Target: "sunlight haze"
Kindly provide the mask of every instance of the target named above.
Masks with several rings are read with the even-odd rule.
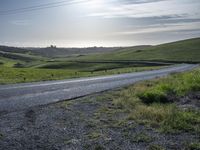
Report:
[[[127,46],[138,45],[157,44],[200,36],[200,0],[65,0],[42,0],[38,1],[32,0],[1,0],[0,5],[0,45],[20,46],[29,47],[46,46],[52,44],[61,47],[79,47],[102,46]]]

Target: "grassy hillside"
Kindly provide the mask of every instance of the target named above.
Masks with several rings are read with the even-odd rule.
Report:
[[[65,58],[53,59],[37,55],[33,55],[30,53],[24,52],[26,53],[20,53],[21,48],[20,50],[14,48],[14,52],[4,49],[4,51],[0,51],[0,84],[16,83],[27,82],[39,81],[48,80],[54,80],[72,78],[91,76],[107,75],[114,74],[126,73],[146,70],[157,69],[163,65],[159,64],[150,65],[145,63],[141,64],[139,63],[109,62],[111,63],[105,62],[83,62],[69,61]],[[48,53],[48,50],[45,51]],[[54,53],[58,54],[57,52]]]
[[[96,47],[80,48],[61,48],[51,47],[47,47],[45,48],[30,48],[32,54],[41,56],[51,58],[57,58],[62,57],[60,58],[67,57],[77,57],[92,54],[97,54],[111,52],[115,51],[121,48],[116,47],[112,47],[108,48],[104,47]]]
[[[1,62],[0,64],[0,84],[20,83],[30,82],[41,81],[56,80],[73,78],[84,77],[94,76],[109,75],[115,74],[126,73],[142,71],[155,69],[159,69],[161,68],[160,66],[156,66],[152,67],[151,66],[137,67],[125,67],[103,70],[99,70],[95,71],[85,70],[80,67],[76,69],[75,68],[71,69],[48,69],[28,68],[20,68],[6,67],[1,65]],[[89,69],[93,70],[96,68],[91,68]]]
[[[197,39],[193,39],[176,42],[155,46],[142,46],[126,48],[122,48],[111,52],[107,52],[103,54],[93,54],[92,56],[90,51],[92,51],[95,49],[89,49],[84,52],[85,55],[88,51],[91,55],[84,56],[77,56],[61,58],[54,58],[54,59],[32,54],[32,51],[37,51],[37,50],[31,50],[31,52],[27,50],[23,49],[4,47],[0,47],[0,83],[12,83],[25,82],[47,80],[52,80],[88,76],[92,76],[124,73],[137,71],[148,70],[153,68],[157,68],[170,64],[153,63],[147,62],[143,62],[140,60],[153,61],[165,61],[188,62],[200,62],[200,38],[195,38]],[[56,49],[55,54],[56,56],[59,49],[52,48],[52,52],[48,51],[48,48],[44,51],[38,51],[53,54],[54,49]],[[64,49],[58,54],[67,52]],[[102,50],[97,48],[97,51],[104,51],[105,49]],[[83,49],[81,52],[85,51]]]
[[[45,61],[49,59],[47,58],[46,58],[39,56],[31,55],[27,53],[22,53],[8,52],[0,51],[0,62],[4,63],[2,65],[9,67],[25,67],[32,66],[39,63],[43,63]]]
[[[0,51],[6,52],[17,53],[31,53],[31,51],[26,49],[14,47],[4,46],[0,46]]]
[[[160,61],[164,61],[191,62],[200,62],[200,38],[197,38],[193,39],[186,40],[170,43],[154,46],[143,49],[140,49],[136,50],[131,48],[124,49],[118,52],[113,52],[108,54],[92,55],[84,57],[79,58],[79,59],[84,60],[143,60]]]

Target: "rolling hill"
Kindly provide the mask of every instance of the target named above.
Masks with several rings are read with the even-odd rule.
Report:
[[[0,51],[3,52],[9,53],[26,54],[40,56],[50,58],[69,57],[76,56],[80,56],[92,54],[98,54],[110,52],[117,51],[115,50],[122,49],[119,47],[95,47],[77,48],[58,48],[54,46],[47,47],[43,48],[30,48],[32,47],[22,48],[12,47],[4,46],[0,46]]]
[[[69,68],[70,66],[83,65],[81,62],[88,62],[90,67],[92,61],[95,65],[95,62],[105,64],[107,60],[112,63],[113,61],[117,62],[122,61],[147,61],[170,62],[175,62],[180,63],[184,62],[199,63],[200,61],[200,38],[194,38],[192,39],[184,40],[170,43],[153,46],[146,45],[138,46],[123,48],[106,48],[102,47],[80,48],[58,48],[54,47],[40,48],[18,48],[12,47],[0,46],[0,63],[6,65],[11,66],[18,63],[22,63],[24,67],[32,67],[30,66],[49,68]]]
[[[133,48],[122,49],[121,51],[114,52],[106,54],[92,55],[84,57],[80,57],[79,60],[88,60],[92,61],[107,60],[113,61],[111,60],[137,60],[156,61],[164,61],[183,62],[200,62],[200,38],[193,38],[195,39],[191,39],[180,41],[154,46],[149,47],[142,49],[137,49],[137,50]]]
[[[49,58],[57,58],[62,57],[60,58],[67,57],[74,57],[87,55],[92,54],[100,54],[110,52],[114,52],[116,50],[121,49],[118,47],[109,47],[111,48],[103,47],[96,47],[80,48],[63,48],[51,47],[48,47],[44,48],[29,48],[32,54],[37,55],[38,55]]]

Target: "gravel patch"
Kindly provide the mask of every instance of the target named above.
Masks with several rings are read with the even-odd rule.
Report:
[[[42,150],[46,149],[53,150],[114,150],[131,150],[136,149],[141,150],[146,149],[148,150],[151,145],[158,145],[164,148],[173,150],[178,149],[184,149],[187,144],[195,141],[199,141],[200,137],[194,133],[163,134],[151,128],[145,127],[144,125],[140,125],[132,121],[129,121],[123,124],[119,123],[127,116],[126,112],[123,112],[113,106],[111,100],[106,96],[107,92],[102,94],[97,94],[70,101],[66,101],[39,107],[34,107],[21,111],[9,113],[4,113],[0,114],[0,150],[31,150],[29,149],[38,150]]]

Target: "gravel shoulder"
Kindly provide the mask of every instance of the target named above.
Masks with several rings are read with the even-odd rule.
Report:
[[[3,150],[21,150],[32,149],[36,150],[50,149],[54,150],[59,149],[68,150],[83,150],[81,149],[90,150],[113,150],[120,149],[118,150],[149,149],[169,149],[173,150],[178,149],[187,149],[188,144],[194,142],[199,142],[200,137],[197,133],[187,132],[164,134],[150,127],[131,121],[124,122],[124,120],[127,116],[127,112],[121,110],[112,104],[112,95],[118,91],[114,91],[101,93],[70,101],[65,101],[38,107],[34,107],[21,111],[4,114],[0,114],[0,149]]]

